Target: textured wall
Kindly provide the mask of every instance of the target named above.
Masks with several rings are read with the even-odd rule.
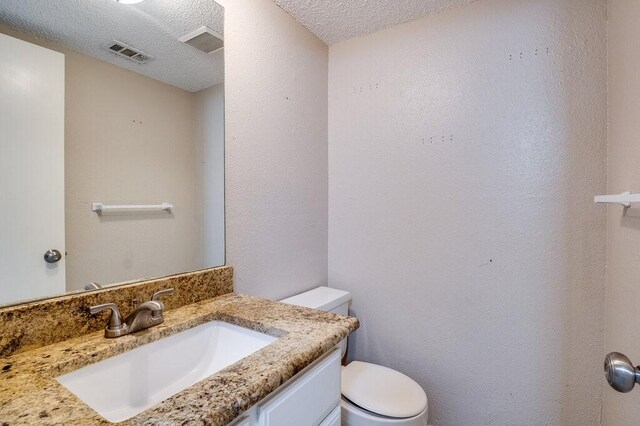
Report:
[[[605,211],[593,203],[593,195],[606,190],[606,13],[604,0],[483,0],[458,9],[331,46],[329,60],[329,283],[353,292],[352,310],[363,325],[351,340],[351,357],[388,365],[412,376],[425,388],[430,400],[430,422],[437,425],[599,425],[602,389],[605,258]]]
[[[225,8],[225,33],[226,197],[227,263],[234,266],[236,289],[241,292],[273,298],[279,298],[326,283],[327,271],[327,90],[328,47],[270,0],[234,0],[221,2]]]
[[[640,160],[640,144],[637,137],[640,132],[640,72],[640,50],[637,45],[640,34],[640,3],[636,0],[608,0],[609,72],[608,76],[609,138],[608,165],[608,192],[613,194],[628,191],[640,191],[640,175],[638,167]],[[620,351],[630,357],[636,364],[640,363],[640,337],[637,332],[640,327],[640,312],[637,302],[640,298],[640,210],[636,207],[624,211],[620,206],[610,206],[607,215],[607,286],[606,309],[606,339],[605,352]],[[617,426],[638,425],[640,416],[640,390],[623,395],[608,387],[604,382],[604,396],[603,425]]]

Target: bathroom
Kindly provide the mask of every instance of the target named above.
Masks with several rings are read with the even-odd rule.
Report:
[[[637,303],[640,269],[639,144],[633,142],[640,112],[640,46],[640,2],[628,0],[317,0],[80,1],[2,0],[0,7],[0,214],[0,424],[18,424],[422,425],[637,425],[640,412],[633,362],[640,363]],[[153,376],[185,376],[192,366],[175,354],[206,352],[207,326],[247,351],[159,396],[138,386]],[[44,79],[58,78],[59,85],[39,86],[52,95],[28,96],[33,79],[20,79],[10,64],[19,57],[7,47],[36,50],[57,64],[31,70]],[[382,412],[360,400],[366,389],[347,389],[355,366],[384,366],[391,379],[368,389],[398,413]],[[337,292],[350,317],[308,309],[321,307],[299,298],[325,285]],[[179,40],[203,25],[214,47],[210,54]],[[114,40],[148,58],[143,64],[104,49]],[[406,400],[391,388],[402,378],[419,387]],[[56,134],[57,156],[28,147],[38,136],[48,147]],[[602,361],[616,351],[610,371],[620,393],[608,385]],[[90,308],[112,303],[122,313],[119,327],[115,311],[92,314]],[[335,347],[348,335],[346,357]],[[418,412],[401,412],[412,401]],[[300,294],[293,304],[277,302]]]

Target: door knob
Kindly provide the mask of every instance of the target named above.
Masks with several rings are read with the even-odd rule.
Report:
[[[604,370],[607,381],[612,388],[619,392],[625,393],[631,391],[634,387],[636,383],[640,383],[640,367],[634,367],[629,358],[623,354],[616,352],[612,352],[606,356],[604,363]]]
[[[60,252],[56,249],[50,249],[45,252],[44,256],[44,260],[48,263],[56,263],[61,260],[62,256]]]

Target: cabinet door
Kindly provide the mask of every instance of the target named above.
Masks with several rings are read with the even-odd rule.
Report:
[[[341,424],[341,408],[339,404],[322,422],[319,426],[340,426]]]
[[[317,365],[305,372],[291,384],[287,386],[272,399],[258,407],[258,420],[260,426],[314,426],[319,424],[323,419],[338,403],[340,399],[340,350],[334,350],[331,354],[321,361]]]
[[[250,417],[247,417],[240,419],[238,422],[233,424],[233,426],[252,426],[252,422]]]

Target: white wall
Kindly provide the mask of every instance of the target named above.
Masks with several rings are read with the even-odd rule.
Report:
[[[142,278],[168,275],[203,268],[202,247],[198,243],[198,224],[202,214],[199,208],[200,186],[196,179],[196,157],[195,94],[84,55],[68,52],[66,56],[66,86],[65,171],[67,250],[67,290],[76,290],[93,281],[103,284],[115,283]],[[97,215],[91,211],[91,202],[118,204],[155,204],[169,201],[175,205],[172,213],[112,214]]]
[[[327,273],[327,88],[328,47],[270,0],[234,0],[220,2],[225,8],[226,203],[227,263],[234,266],[236,291],[273,298],[279,298],[326,283]]]
[[[636,0],[608,0],[608,41],[609,45],[608,102],[609,114],[608,193],[619,193],[627,191],[638,191],[640,187],[640,143],[637,138],[640,131],[640,105],[639,101],[640,87],[640,50],[637,43],[640,38],[640,3]],[[640,298],[640,211],[637,207],[624,211],[621,207],[611,206],[607,213],[607,286],[606,309],[606,338],[605,353],[616,351],[625,353],[636,365],[640,363],[640,337],[637,332],[640,327],[640,310],[637,302]],[[638,425],[640,416],[640,390],[624,395],[616,392],[603,382],[605,387],[604,394],[603,424],[607,426]]]
[[[201,196],[195,197],[203,204],[199,207],[204,212],[201,216],[202,224],[199,232],[202,243],[198,246],[203,248],[203,265],[221,265],[225,263],[224,195],[224,162],[219,160],[224,158],[224,85],[220,84],[201,91],[195,94],[195,116],[197,145],[196,160],[199,164],[196,181],[203,184],[195,186],[201,191]]]
[[[606,190],[606,14],[604,0],[484,0],[468,6],[331,46],[329,56],[329,284],[353,292],[352,312],[363,324],[350,341],[352,358],[381,363],[411,375],[425,388],[430,400],[430,422],[436,425],[599,425],[602,389],[605,258],[605,212],[593,203],[593,196]]]

